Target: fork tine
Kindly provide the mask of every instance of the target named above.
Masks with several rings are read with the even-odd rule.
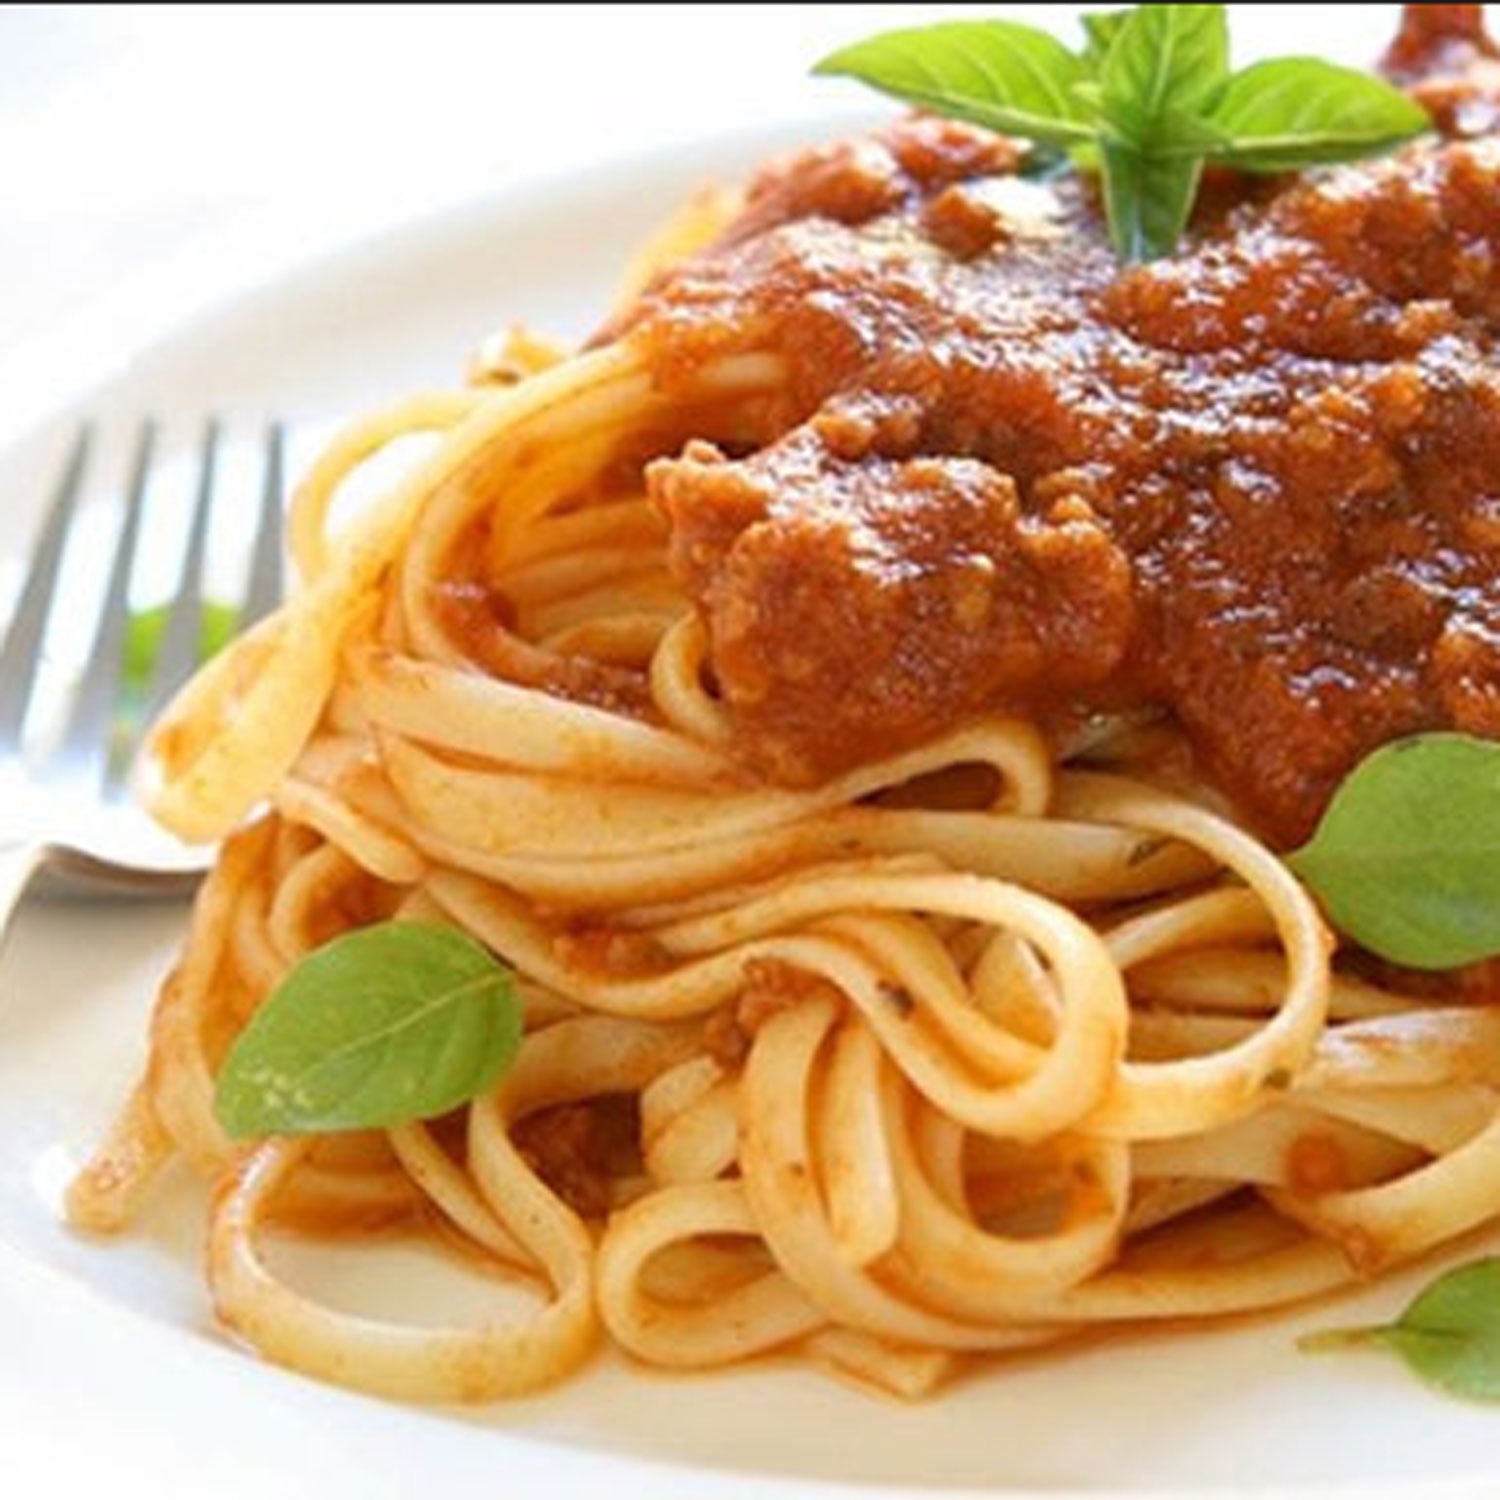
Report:
[[[145,721],[153,721],[168,699],[194,670],[200,658],[204,613],[203,576],[209,526],[212,513],[221,426],[216,417],[206,423],[202,440],[197,491],[175,597],[162,632],[146,700]]]
[[[85,424],[78,432],[31,559],[28,574],[0,654],[0,755],[18,752],[34,683],[46,621],[56,590],[56,583],[65,541],[75,513],[93,441],[93,425]]]
[[[137,444],[123,523],[110,568],[107,592],[90,651],[65,728],[44,774],[51,775],[97,776],[101,784],[110,763],[110,726],[118,703],[129,614],[129,588],[156,434],[154,422],[143,422]]]
[[[283,479],[285,434],[282,424],[274,423],[268,428],[265,467],[259,521],[239,624],[241,630],[247,628],[265,615],[280,602],[283,585]]]

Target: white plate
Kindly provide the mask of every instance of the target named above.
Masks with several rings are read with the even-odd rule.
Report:
[[[31,906],[19,921],[0,976],[0,1433],[0,1474],[32,1457],[58,1478],[128,1489],[316,1493],[322,1496],[553,1494],[721,1497],[830,1491],[843,1480],[885,1497],[972,1485],[1003,1495],[1077,1493],[1123,1497],[1198,1490],[1310,1494],[1340,1484],[1357,1494],[1500,1493],[1500,1413],[1433,1396],[1381,1357],[1301,1358],[1292,1346],[1300,1329],[1392,1313],[1421,1277],[1397,1278],[1330,1308],[1208,1332],[1159,1334],[1026,1361],[967,1380],[931,1404],[908,1409],[857,1393],[791,1363],[696,1378],[664,1378],[605,1354],[577,1381],[547,1395],[477,1413],[409,1411],[324,1388],[260,1364],[214,1332],[198,1271],[201,1195],[185,1181],[164,1196],[139,1234],[112,1245],[85,1242],[58,1227],[60,1187],[118,1101],[142,1055],[144,1015],[184,922],[181,908]],[[728,176],[783,143],[759,134],[526,190],[343,253],[181,329],[76,408],[105,414],[229,412],[247,433],[268,412],[313,421],[455,375],[479,333],[514,317],[562,334],[583,332],[601,313],[624,250],[686,190],[709,175]],[[347,1250],[304,1257],[299,1273],[355,1305],[397,1295],[447,1310],[475,1295],[418,1253]],[[7,497],[36,501],[73,414],[65,413],[13,451],[3,466]],[[20,549],[31,512],[18,504],[0,511],[0,553]]]

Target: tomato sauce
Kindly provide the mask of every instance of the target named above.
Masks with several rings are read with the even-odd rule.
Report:
[[[968,126],[921,117],[772,164],[752,185],[742,214],[715,246],[659,279],[624,322],[668,388],[718,356],[753,350],[782,355],[790,378],[750,445],[729,453],[701,442],[649,468],[649,489],[670,520],[672,568],[706,614],[714,669],[748,764],[774,780],[806,784],[998,708],[1055,720],[1077,711],[1162,706],[1182,724],[1205,770],[1274,839],[1305,837],[1340,779],[1363,754],[1394,736],[1441,726],[1500,737],[1500,136],[1491,134],[1500,85],[1474,6],[1413,7],[1387,68],[1426,102],[1444,132],[1380,160],[1272,180],[1214,175],[1179,252],[1141,267],[1117,265],[1087,179],[1026,180],[1016,145]]]

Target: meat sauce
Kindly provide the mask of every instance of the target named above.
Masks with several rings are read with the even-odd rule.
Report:
[[[802,784],[925,740],[984,711],[1016,711],[1056,721],[1080,710],[1163,706],[1179,719],[1207,772],[1277,841],[1304,838],[1341,777],[1369,750],[1398,735],[1443,726],[1500,738],[1500,357],[1500,71],[1472,6],[1412,6],[1386,69],[1427,103],[1445,134],[1380,160],[1271,181],[1214,176],[1179,254],[1122,271],[1109,250],[1089,183],[1027,181],[1016,145],[968,126],[921,117],[774,164],[753,183],[741,215],[714,247],[657,281],[624,324],[669,388],[717,356],[752,350],[779,353],[790,373],[785,395],[743,452],[698,444],[649,468],[649,488],[670,519],[672,566],[709,621],[714,670],[748,764],[771,779]]]

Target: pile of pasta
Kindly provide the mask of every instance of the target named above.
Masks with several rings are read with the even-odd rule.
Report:
[[[1118,1327],[1221,1318],[1323,1295],[1461,1237],[1500,1211],[1500,1013],[1382,988],[1341,963],[1313,901],[1274,854],[1204,795],[1149,779],[1162,726],[1106,725],[1061,749],[1031,723],[994,716],[806,791],[756,784],[736,759],[733,724],[715,695],[704,627],[667,569],[665,523],[645,497],[638,461],[698,436],[732,442],[742,413],[787,379],[773,355],[725,358],[666,394],[629,341],[566,357],[521,339],[470,389],[415,399],[352,427],[313,468],[297,493],[290,532],[302,585],[286,605],[204,669],[157,730],[153,806],[166,825],[194,839],[227,838],[155,1011],[146,1075],[69,1198],[74,1222],[100,1230],[128,1225],[166,1163],[181,1156],[209,1181],[207,1278],[223,1324],[273,1361],[400,1399],[481,1401],[531,1390],[578,1370],[604,1338],[652,1366],[700,1370],[791,1350],[907,1397],[927,1393],[966,1362]],[[452,1117],[379,1132],[234,1145],[213,1114],[214,1074],[245,1021],[300,957],[339,932],[391,916],[452,924],[475,936],[517,974],[527,1022],[519,1058],[493,1091]],[[535,1294],[527,1312],[442,1328],[321,1306],[276,1273],[263,1246],[275,1227],[338,1233],[353,1257],[363,1232],[400,1225],[458,1240]],[[590,1202],[562,1191],[526,1132],[551,1116],[604,1102],[627,1122],[628,1148],[592,1170]],[[332,524],[343,481],[397,439],[415,436],[430,450],[350,521]]]

